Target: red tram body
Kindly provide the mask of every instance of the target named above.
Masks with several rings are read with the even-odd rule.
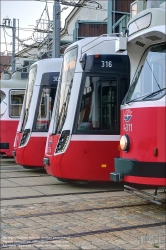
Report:
[[[110,179],[114,181],[124,181],[128,183],[143,184],[152,185],[156,187],[166,187],[166,36],[165,13],[165,2],[156,8],[148,8],[135,15],[130,21],[128,25],[128,43],[127,48],[131,64],[131,77],[132,81],[128,91],[121,105],[121,134],[120,145],[121,149],[120,154],[120,158],[115,158],[115,172],[110,173]]]
[[[15,72],[17,73],[13,74],[12,78],[8,80],[1,80],[0,101],[0,155],[3,156],[11,157],[12,155],[13,146],[16,132],[20,117],[23,102],[27,80],[25,80],[21,79],[21,73],[19,72]]]
[[[25,168],[30,168],[44,167],[43,163],[43,159],[46,141],[47,135],[52,113],[54,99],[56,95],[56,92],[59,75],[62,59],[60,58],[53,58],[49,59],[44,59],[33,64],[30,69],[25,100],[23,105],[23,109],[18,126],[14,145],[13,155],[17,164],[21,165]]]

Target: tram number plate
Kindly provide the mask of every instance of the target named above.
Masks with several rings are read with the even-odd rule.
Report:
[[[132,132],[132,124],[124,124],[124,130],[127,132]]]
[[[101,61],[101,67],[112,67],[112,61]]]

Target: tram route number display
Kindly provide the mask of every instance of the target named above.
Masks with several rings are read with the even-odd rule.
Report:
[[[132,132],[132,124],[130,124],[126,123],[128,124],[124,124],[124,131],[128,132]]]
[[[101,61],[101,67],[112,67],[112,61]]]
[[[53,81],[58,81],[59,80],[59,76],[53,76]]]

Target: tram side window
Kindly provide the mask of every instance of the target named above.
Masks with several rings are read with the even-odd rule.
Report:
[[[24,90],[11,90],[10,93],[10,97],[9,112],[9,116],[14,118],[15,117],[20,117],[22,107],[23,103],[24,96],[25,92]]]
[[[90,77],[88,76],[85,81],[85,85],[84,90],[82,97],[81,105],[78,120],[77,128],[77,132],[86,131],[106,131],[111,130],[109,131],[117,130],[117,84],[116,80],[113,80],[100,77]]]
[[[39,102],[37,110],[37,114],[36,118],[34,122],[34,129],[37,130],[42,130],[48,131],[51,119],[53,107],[56,92],[56,88],[43,88],[40,96],[39,97]]]

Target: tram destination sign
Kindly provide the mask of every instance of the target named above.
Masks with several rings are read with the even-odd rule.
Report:
[[[129,67],[129,59],[127,55],[88,55],[85,60],[85,64],[84,71],[89,72],[101,72],[114,73],[118,73],[120,72],[121,74],[128,73]]]
[[[58,84],[59,74],[59,72],[46,72],[48,73],[44,73],[42,76],[41,85],[52,86],[54,86]]]

